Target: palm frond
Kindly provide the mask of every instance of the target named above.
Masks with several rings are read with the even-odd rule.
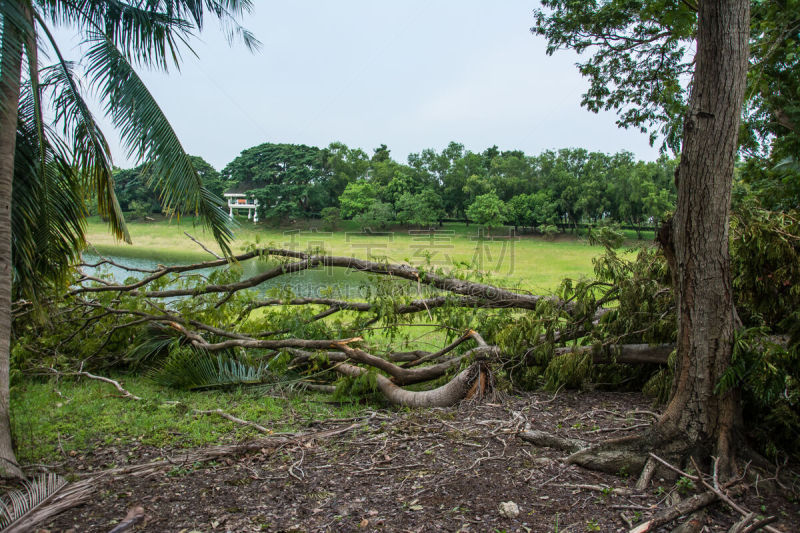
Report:
[[[773,169],[780,172],[786,172],[786,173],[794,171],[795,172],[800,171],[800,160],[794,157],[789,156],[785,158],[778,163]]]
[[[45,502],[67,484],[66,480],[53,473],[49,473],[37,477],[30,481],[23,481],[23,489],[12,491],[0,498],[0,528],[6,528],[23,518]]]
[[[207,389],[246,385],[260,385],[273,380],[273,375],[264,364],[254,366],[242,361],[230,354],[215,354],[184,347],[173,352],[160,368],[150,373],[150,378],[158,384],[169,387],[188,390]]]
[[[97,200],[99,213],[108,219],[112,232],[116,237],[130,243],[131,241],[120,205],[115,194],[111,154],[107,141],[84,100],[79,82],[73,71],[73,64],[65,60],[47,25],[37,14],[37,19],[58,59],[57,64],[41,69],[42,85],[50,93],[54,115],[54,126],[61,128],[66,139],[71,145],[73,163],[82,177],[86,180],[86,191],[93,191]]]
[[[25,86],[20,96],[12,194],[12,238],[14,291],[36,301],[42,289],[65,281],[69,267],[78,261],[80,251],[85,245],[85,218],[84,195],[79,178],[64,156],[66,149],[46,127],[38,128],[35,116],[35,102],[29,86]]]
[[[153,324],[140,330],[130,348],[127,352],[125,358],[128,364],[134,368],[144,365],[152,365],[155,361],[168,355],[171,349],[177,348],[180,344],[180,338],[177,337],[173,329],[155,324]]]
[[[177,67],[180,59],[180,45],[186,46],[190,50],[188,39],[194,27],[192,23],[181,17],[179,13],[171,12],[154,2],[149,2],[144,6],[118,1],[74,0],[66,2],[62,0],[48,0],[42,2],[42,12],[45,17],[57,24],[77,27],[82,32],[101,32],[132,61],[138,64],[166,70],[170,64]]]
[[[105,35],[93,31],[88,38],[91,45],[86,55],[88,63],[87,74],[99,89],[106,104],[106,111],[119,130],[123,141],[128,147],[130,157],[150,162],[151,184],[159,193],[164,207],[179,214],[197,214],[209,229],[225,254],[230,255],[230,242],[233,237],[227,213],[221,209],[222,200],[206,189],[189,156],[184,150],[169,122],[129,62]]]

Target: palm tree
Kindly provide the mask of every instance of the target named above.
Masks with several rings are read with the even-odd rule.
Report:
[[[85,244],[85,199],[94,196],[115,237],[131,241],[115,195],[109,146],[84,99],[84,88],[75,69],[83,67],[83,76],[104,101],[104,111],[118,129],[130,155],[150,163],[151,185],[160,193],[164,206],[174,212],[198,215],[227,254],[232,234],[219,199],[207,191],[164,114],[137,74],[133,66],[163,69],[178,65],[181,48],[186,48],[193,32],[201,30],[208,13],[219,20],[230,41],[239,36],[250,50],[260,43],[237,22],[252,8],[251,0],[0,0],[1,47],[0,54],[0,477],[17,477],[21,475],[12,447],[9,418],[9,379],[12,294],[36,300],[43,289],[63,281]],[[77,29],[87,50],[81,66],[64,59],[49,27],[63,24]],[[54,63],[46,66],[40,58],[53,57]]]

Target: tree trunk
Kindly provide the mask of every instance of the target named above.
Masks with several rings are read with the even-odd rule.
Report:
[[[731,282],[728,232],[732,182],[738,132],[748,66],[749,0],[703,0],[699,5],[696,64],[688,112],[685,118],[681,160],[676,174],[678,200],[673,221],[659,231],[659,238],[671,268],[678,304],[677,362],[674,376],[672,397],[661,418],[644,437],[617,439],[574,454],[568,461],[592,468],[614,471],[642,466],[647,458],[647,452],[654,449],[663,457],[679,462],[691,455],[704,462],[712,455],[720,458],[720,476],[730,476],[734,468],[734,439],[741,423],[739,399],[736,390],[716,392],[717,384],[731,362],[735,321]]]
[[[11,316],[12,264],[12,239],[11,216],[12,186],[14,170],[14,162],[22,54],[21,39],[15,37],[18,30],[6,16],[3,25],[2,57],[0,63],[0,145],[0,477],[21,477],[22,474],[14,454],[10,425],[10,400],[9,396]]]
[[[681,159],[678,171],[678,202],[672,225],[675,263],[673,267],[678,303],[678,356],[672,398],[656,428],[660,432],[688,440],[695,453],[706,459],[711,453],[719,458],[730,469],[733,463],[733,435],[739,420],[739,404],[737,392],[731,390],[718,393],[714,390],[731,362],[735,321],[732,293],[728,230],[734,165],[738,144],[738,132],[748,69],[750,5],[748,0],[699,1],[696,66],[688,114],[685,119]]]

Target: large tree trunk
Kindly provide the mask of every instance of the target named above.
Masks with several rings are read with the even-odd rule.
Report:
[[[9,392],[11,319],[12,252],[11,205],[18,104],[19,100],[22,51],[20,46],[21,40],[11,37],[17,30],[7,17],[3,24],[3,34],[2,57],[0,64],[0,142],[0,477],[21,477],[22,475],[14,454],[11,436],[9,413],[10,401]]]
[[[728,232],[732,182],[738,132],[748,66],[749,0],[703,0],[699,5],[696,64],[688,112],[685,120],[681,160],[677,173],[678,201],[671,227],[664,227],[658,234],[672,271],[678,303],[677,363],[674,376],[672,397],[662,417],[645,437],[620,439],[573,454],[569,461],[589,467],[608,470],[620,469],[620,465],[641,466],[647,458],[646,452],[654,448],[663,456],[678,462],[690,455],[706,461],[712,455],[720,458],[721,475],[730,474],[734,458],[734,438],[740,422],[739,400],[735,390],[716,392],[720,378],[731,362],[735,320],[731,282]]]
[[[749,0],[699,1],[696,66],[688,114],[685,120],[681,159],[677,174],[678,202],[672,224],[672,238],[674,245],[674,278],[678,304],[678,356],[672,398],[657,426],[658,431],[664,435],[678,435],[689,442],[694,452],[707,457],[711,452],[731,467],[733,458],[732,439],[739,416],[739,403],[736,391],[714,392],[731,360],[735,320],[732,292],[728,233],[732,183],[741,111],[743,103],[749,54]]]

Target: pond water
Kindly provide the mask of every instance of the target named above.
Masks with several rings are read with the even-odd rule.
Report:
[[[360,300],[366,297],[370,287],[379,279],[386,280],[386,276],[379,276],[342,268],[320,268],[288,274],[266,281],[253,289],[264,295],[281,293],[290,290],[297,297],[332,297],[351,300]],[[156,255],[146,258],[103,254],[103,257],[120,264],[139,269],[156,269],[160,265],[171,266],[184,263],[165,257]],[[114,281],[121,283],[130,278],[140,279],[149,274],[129,271],[113,265],[104,265],[100,268],[103,273],[110,274]],[[243,270],[242,280],[273,268],[275,264],[255,259],[241,263]],[[417,290],[416,285],[404,280],[398,280],[394,282],[398,291]],[[94,253],[84,252],[83,257],[86,263],[98,263],[102,258]],[[101,272],[96,268],[84,268],[85,273],[95,276]],[[209,268],[194,271],[191,273],[208,275],[213,269]]]

